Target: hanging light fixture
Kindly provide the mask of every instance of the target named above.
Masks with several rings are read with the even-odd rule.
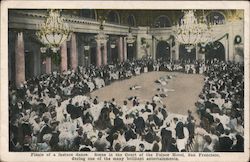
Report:
[[[100,28],[99,32],[95,37],[96,42],[101,44],[102,45],[106,43],[108,39],[108,34],[107,36],[104,32],[104,26],[102,25],[106,22],[103,20],[101,20]]]
[[[130,26],[129,28],[129,32],[126,38],[127,40],[127,44],[128,42],[129,46],[133,44],[135,42],[135,38],[132,34]]]
[[[208,43],[208,42],[212,41],[212,29],[211,24],[208,24],[204,15],[204,13],[202,19],[198,19],[196,18],[193,10],[187,10],[189,11],[184,11],[184,15],[182,19],[180,21],[173,29],[175,36],[176,40],[182,44],[184,44],[186,49],[189,51],[197,44],[199,43],[204,44]]]
[[[38,38],[45,47],[45,48],[49,48],[55,53],[58,51],[62,43],[67,40],[70,34],[70,29],[67,23],[64,23],[63,19],[60,15],[60,10],[54,9],[50,9],[49,12],[48,16],[46,18],[44,23],[38,25],[39,30],[36,34]]]
[[[88,51],[90,48],[90,46],[89,45],[85,45],[84,48],[84,50]]]

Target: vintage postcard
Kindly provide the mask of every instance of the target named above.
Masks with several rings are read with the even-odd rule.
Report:
[[[2,1],[1,6],[1,145],[0,161],[76,161],[141,161],[249,161],[249,2],[187,1],[35,1]]]

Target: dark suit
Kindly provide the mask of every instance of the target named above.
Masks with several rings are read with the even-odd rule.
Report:
[[[163,119],[166,119],[168,115],[166,110],[164,109],[165,108],[161,109],[161,112],[163,116]]]
[[[38,140],[39,139],[38,141],[41,142],[43,141],[43,137],[45,134],[52,133],[52,131],[51,127],[47,124],[46,124],[41,128],[40,132]]]
[[[231,151],[231,149],[233,142],[229,137],[220,137],[219,140],[219,152],[227,152]]]
[[[195,132],[195,124],[191,122],[189,122],[186,126],[189,132],[189,136],[191,140],[194,136]]]
[[[222,123],[219,123],[216,127],[216,131],[220,132],[222,135],[224,132],[224,125],[223,127]]]
[[[184,131],[183,130],[184,126],[182,122],[178,122],[175,129],[176,131],[176,135],[177,139],[182,139],[186,136],[184,136]]]
[[[81,143],[82,137],[78,136],[74,138],[72,149],[76,151],[78,151]]]
[[[161,131],[162,143],[162,151],[169,151],[169,148],[171,143],[172,135],[172,131],[165,128],[164,127]]]
[[[179,151],[176,145],[171,144],[169,148],[169,152],[179,152]]]
[[[206,113],[205,112],[204,117],[208,119],[209,123],[209,124],[213,124],[214,122],[214,118],[210,113]]]
[[[152,144],[155,139],[155,134],[152,132],[148,132],[145,136],[145,141]]]
[[[162,127],[163,121],[159,119],[156,115],[153,115],[153,118],[156,125],[160,127],[161,125]]]
[[[75,119],[81,116],[82,112],[82,111],[81,107],[78,107],[71,104],[68,104],[66,109],[67,111],[70,115],[72,119]]]
[[[32,129],[30,124],[28,123],[22,123],[21,128],[22,128],[23,136],[24,138],[26,135],[31,136],[32,132]]]
[[[124,129],[125,126],[124,123],[122,119],[118,117],[117,116],[114,120],[114,128],[115,130],[119,130]]]
[[[139,117],[133,120],[135,121],[132,123],[134,123],[136,128],[135,129],[136,133],[140,134],[144,131],[145,127],[145,122],[143,118],[141,117]]]
[[[113,108],[113,113],[116,115],[120,113],[118,112],[120,112],[118,108],[114,107]]]
[[[136,139],[137,137],[134,131],[130,128],[129,130],[125,132],[125,137],[126,141],[129,141],[131,139]]]

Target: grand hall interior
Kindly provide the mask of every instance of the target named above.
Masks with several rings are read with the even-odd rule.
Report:
[[[9,102],[9,151],[14,152],[78,151],[149,152],[244,152],[244,14],[244,10],[203,10],[199,9],[177,10],[170,10],[80,9],[8,9],[8,77],[9,85],[8,90]]]

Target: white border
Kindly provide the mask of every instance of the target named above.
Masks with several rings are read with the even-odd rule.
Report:
[[[53,161],[59,161],[61,162],[67,159],[63,157],[55,158],[45,158],[47,157],[39,158],[30,158],[30,153],[18,153],[8,152],[8,105],[8,43],[7,39],[8,29],[8,19],[7,14],[8,8],[34,8],[38,9],[45,8],[53,8],[76,9],[86,8],[103,9],[156,9],[154,10],[163,9],[232,9],[244,9],[244,53],[245,75],[244,73],[245,81],[245,149],[245,153],[219,153],[220,157],[218,158],[192,158],[188,157],[181,160],[188,161],[248,161],[249,159],[249,2],[245,1],[175,1],[107,1],[2,1],[1,4],[1,54],[0,58],[1,64],[1,78],[0,82],[1,98],[1,113],[0,111],[1,119],[1,142],[1,150],[0,161]],[[88,154],[94,156],[93,152]]]

